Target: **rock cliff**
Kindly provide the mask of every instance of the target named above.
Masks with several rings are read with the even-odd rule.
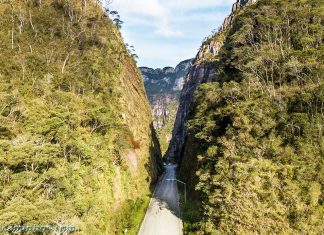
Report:
[[[166,67],[162,69],[154,69],[146,67],[142,67],[140,68],[144,81],[144,83],[147,93],[152,108],[153,118],[153,122],[154,126],[158,133],[161,145],[162,152],[166,151],[168,144],[171,138],[171,132],[174,122],[179,102],[180,93],[183,87],[184,80],[192,64],[193,59],[180,62],[175,68],[170,67]]]
[[[230,28],[235,15],[246,6],[250,4],[254,4],[257,0],[237,0],[233,5],[231,14],[226,18],[216,34],[211,36],[204,42],[196,56],[190,69],[188,74],[185,78],[183,88],[180,94],[180,102],[175,121],[171,140],[167,151],[165,157],[171,161],[175,161],[179,163],[181,160],[181,153],[187,132],[186,123],[187,118],[190,111],[194,95],[194,93],[199,85],[202,83],[214,81],[216,80],[216,68],[213,64],[217,58],[220,49],[223,45],[226,31]]]

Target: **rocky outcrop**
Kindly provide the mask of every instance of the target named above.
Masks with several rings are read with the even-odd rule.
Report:
[[[256,3],[257,0],[236,0],[232,7],[232,13],[227,17],[225,19],[222,25],[219,29],[220,32],[225,31],[229,28],[232,24],[233,19],[236,13],[237,12],[243,8],[243,7],[247,5]]]
[[[155,117],[154,124],[155,129],[160,129],[164,127],[167,123],[169,121],[170,113],[170,109],[169,111],[168,106],[171,102],[175,102],[177,101],[176,97],[175,97],[170,94],[166,94],[162,96],[155,96],[152,101],[151,104],[153,116]]]
[[[230,15],[226,17],[223,23],[219,28],[219,31],[214,35],[210,38],[208,38],[204,44],[201,47],[198,53],[196,58],[196,62],[199,61],[204,60],[209,55],[214,56],[218,54],[220,49],[223,45],[224,38],[220,37],[222,36],[221,34],[225,32],[232,24],[235,14],[247,5],[256,3],[257,0],[236,0],[232,7],[232,11]],[[215,40],[215,36],[216,37],[218,36],[217,40]]]
[[[216,55],[220,52],[219,51],[223,44],[222,42],[212,41],[211,42],[207,44],[202,46],[197,55],[197,60],[200,60],[204,58],[209,54]]]
[[[184,85],[180,97],[180,104],[178,109],[171,140],[165,156],[168,160],[180,163],[181,159],[181,154],[187,133],[186,125],[186,121],[191,108],[192,100],[193,102],[194,93],[200,84],[206,82],[211,82],[216,80],[215,66],[209,66],[209,58],[214,59],[223,45],[224,41],[223,33],[231,26],[235,16],[243,7],[256,2],[258,0],[237,0],[233,5],[231,14],[227,17],[217,33],[211,37],[207,39],[205,43],[201,47],[188,74],[185,79]]]

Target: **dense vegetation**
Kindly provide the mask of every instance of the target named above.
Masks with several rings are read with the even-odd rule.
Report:
[[[324,234],[324,228],[324,187],[324,140],[323,136],[324,112],[324,87],[323,83],[324,69],[324,5],[322,0],[260,0],[257,4],[247,7],[236,16],[231,27],[226,33],[225,43],[218,55],[213,58],[208,58],[208,64],[217,68],[217,82],[202,84],[196,94],[194,105],[188,125],[189,133],[186,142],[180,174],[190,184],[191,198],[195,211],[186,207],[187,233],[208,234]],[[200,208],[200,212],[195,214],[196,208]],[[215,35],[214,39],[220,38]]]
[[[141,77],[133,59],[125,47],[117,26],[110,20],[97,1],[57,0],[37,0],[13,1],[1,0],[0,5],[0,172],[0,225],[75,225],[81,230],[80,234],[119,234],[128,228],[128,234],[135,234],[143,216],[150,192],[149,184],[155,180],[159,172],[158,160],[160,156],[159,146],[152,127],[152,120]]]

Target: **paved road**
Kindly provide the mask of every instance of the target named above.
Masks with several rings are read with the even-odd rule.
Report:
[[[165,173],[162,179],[156,188],[152,199],[150,203],[146,214],[140,230],[138,235],[182,235],[182,221],[180,218],[179,197],[178,193],[177,184],[175,181],[167,181],[166,179],[176,179],[176,166],[172,165],[170,166],[165,166]]]

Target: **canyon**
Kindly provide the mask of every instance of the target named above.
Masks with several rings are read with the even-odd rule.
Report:
[[[79,234],[200,234],[323,234],[324,142],[324,88],[323,84],[324,76],[324,6],[321,0],[235,0],[230,13],[218,30],[203,41],[195,58],[182,61],[175,67],[153,68],[137,66],[137,57],[122,37],[120,16],[98,0],[43,0],[5,1],[0,2],[0,230],[12,226],[47,225],[59,227],[73,225]]]
[[[174,123],[177,111],[179,104],[180,93],[183,87],[184,81],[187,74],[192,64],[193,59],[189,59],[181,62],[174,68],[170,67],[166,67],[162,69],[154,69],[146,67],[139,67],[144,80],[144,84],[149,101],[152,109],[153,121],[153,125],[157,132],[161,147],[162,153],[163,155],[166,151],[172,135],[172,130]]]

